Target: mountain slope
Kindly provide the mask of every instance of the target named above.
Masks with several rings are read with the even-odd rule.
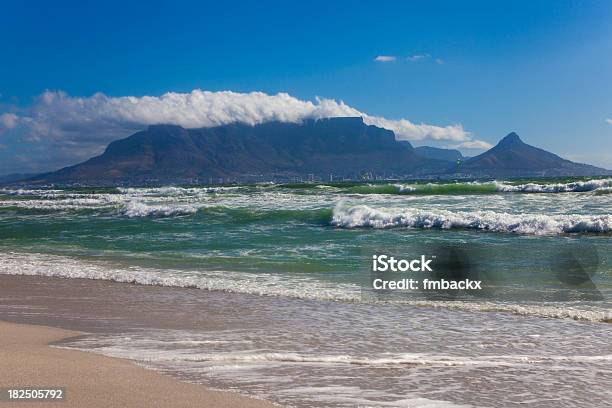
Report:
[[[523,176],[561,176],[570,175],[574,176],[591,175],[606,175],[611,173],[607,170],[589,165],[573,162],[562,158],[554,154],[524,143],[516,133],[512,132],[502,139],[497,145],[480,155],[468,159],[461,167],[463,172],[477,175],[518,177]]]
[[[188,129],[172,125],[156,125],[126,138],[112,142],[103,154],[80,164],[36,177],[33,181],[42,182],[110,182],[130,180],[135,181],[150,179],[164,180],[217,177],[279,176],[284,177],[312,174],[327,178],[330,173],[339,176],[357,177],[364,172],[404,175],[443,172],[448,163],[429,160],[416,155],[411,144],[397,142],[393,132],[373,126],[365,125],[361,118],[332,118],[317,120],[310,120],[300,124],[272,122],[254,126],[234,124],[210,128]]]
[[[514,133],[507,135],[495,147],[480,155],[461,162],[428,158],[417,153],[432,149],[414,149],[408,141],[396,141],[394,132],[373,126],[365,125],[361,118],[332,118],[294,123],[270,122],[254,126],[235,124],[199,129],[187,129],[173,125],[156,125],[123,139],[110,143],[103,154],[76,165],[32,178],[27,183],[64,183],[109,184],[150,182],[155,183],[169,183],[240,177],[240,181],[277,180],[290,180],[294,177],[307,177],[314,175],[322,179],[347,177],[357,179],[366,174],[390,177],[423,177],[430,176],[453,177],[501,177],[610,175],[610,171],[585,164],[575,163],[543,150],[526,144]],[[434,156],[448,158],[460,152],[435,150]]]
[[[37,173],[9,173],[11,174],[1,175],[0,178],[0,184],[3,184],[16,182],[30,178],[34,177]]]
[[[453,162],[464,159],[463,155],[459,150],[453,149],[449,149],[439,148],[427,146],[414,147],[414,149],[416,154],[422,157],[431,159],[448,161]]]

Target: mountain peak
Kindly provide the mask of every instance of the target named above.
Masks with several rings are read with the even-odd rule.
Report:
[[[524,143],[520,138],[515,132],[511,132],[502,139],[500,140],[499,145],[520,144]]]
[[[496,146],[481,154],[466,161],[463,168],[468,169],[475,174],[485,174],[489,176],[515,177],[520,176],[533,176],[584,175],[606,174],[607,170],[569,161],[542,149],[524,143],[516,133],[512,132],[500,140]]]

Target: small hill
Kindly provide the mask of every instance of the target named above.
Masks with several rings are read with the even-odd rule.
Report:
[[[572,162],[539,148],[524,143],[516,133],[512,132],[502,139],[497,145],[485,152],[469,159],[462,166],[462,172],[477,175],[514,177],[529,176],[572,176],[607,175],[612,173],[608,170],[585,164]]]

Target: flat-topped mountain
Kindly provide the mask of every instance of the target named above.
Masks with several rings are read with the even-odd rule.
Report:
[[[539,148],[524,143],[516,133],[512,132],[502,139],[497,145],[485,152],[469,159],[462,166],[462,172],[469,172],[479,175],[514,177],[523,176],[561,176],[570,175],[574,176],[591,175],[608,175],[610,171],[590,165],[572,162]]]
[[[597,175],[612,174],[607,170],[563,159],[556,155],[526,144],[514,133],[510,133],[493,148],[482,154],[464,161],[457,161],[461,154],[457,151],[433,148],[414,149],[410,142],[396,140],[392,131],[364,124],[362,118],[351,118],[308,120],[301,123],[270,122],[258,125],[232,124],[209,128],[187,129],[174,125],[153,125],[124,139],[110,143],[104,153],[79,164],[34,177],[27,183],[64,183],[109,184],[149,182],[183,182],[214,179],[266,180],[317,177],[325,180],[343,178],[359,179],[364,175],[390,177],[480,177],[484,176],[499,177]]]
[[[431,159],[455,162],[458,160],[462,160],[465,158],[460,151],[455,149],[448,149],[426,146],[421,146],[419,147],[415,147],[415,153],[420,156]]]
[[[33,181],[44,182],[84,182],[156,179],[160,180],[219,177],[256,176],[271,177],[276,176],[287,177],[313,174],[327,179],[330,174],[340,177],[357,177],[364,172],[400,176],[411,174],[416,175],[444,171],[447,163],[424,158],[415,154],[411,144],[396,141],[392,131],[364,124],[361,117],[310,120],[300,123],[270,122],[258,125],[233,124],[209,128],[187,129],[173,125],[156,125],[123,139],[110,143],[103,154],[76,165],[36,177]]]

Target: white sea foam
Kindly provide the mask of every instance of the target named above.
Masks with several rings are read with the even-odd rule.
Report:
[[[175,361],[182,361],[222,363],[275,363],[338,364],[345,364],[369,366],[391,366],[406,365],[448,366],[513,367],[537,364],[546,364],[563,362],[570,363],[606,362],[612,361],[612,355],[576,356],[515,355],[505,355],[461,356],[418,354],[412,353],[383,353],[381,357],[358,356],[348,355],[330,355],[290,353],[250,352],[203,353],[171,356],[164,354],[159,358]]]
[[[417,190],[415,187],[407,185],[395,184],[394,186],[398,188],[398,192],[401,193],[407,193],[417,191]]]
[[[139,201],[129,201],[121,211],[121,214],[131,218],[136,217],[165,217],[181,215],[188,215],[196,213],[198,211],[198,207],[193,205],[152,205]]]
[[[241,350],[209,352],[204,346],[217,343],[206,341],[187,342],[168,340],[170,332],[153,332],[135,336],[108,335],[101,341],[96,338],[83,338],[73,341],[70,347],[85,350],[94,348],[99,352],[117,357],[133,359],[142,359],[145,355],[148,362],[189,362],[219,364],[287,364],[330,365],[349,365],[379,367],[390,366],[407,366],[468,367],[516,367],[539,364],[574,363],[605,363],[612,362],[612,354],[580,355],[508,354],[459,355],[400,352],[386,352],[370,354],[325,354],[309,352],[265,351],[258,349],[245,349],[243,345],[239,346]],[[175,344],[193,346],[192,348],[167,349],[167,344]],[[236,346],[236,341],[226,340],[218,343]],[[176,339],[181,337],[182,331],[174,334]]]
[[[365,205],[349,206],[340,203],[334,209],[331,224],[343,228],[357,228],[361,227],[382,228],[404,227],[422,229],[451,229],[455,228],[524,234],[546,235],[553,234],[586,232],[595,233],[609,233],[612,225],[612,215],[587,216],[583,215],[512,214],[492,211],[454,212],[443,210],[424,210],[412,208],[373,208]]]
[[[79,278],[159,286],[193,288],[227,292],[309,299],[351,301],[359,301],[360,289],[359,285],[326,282],[306,277],[288,277],[277,274],[255,273],[243,273],[227,271],[192,271],[133,267],[119,267],[110,263],[82,261],[68,257],[35,253],[4,252],[0,256],[0,274],[17,275],[46,276],[66,278]]]
[[[71,197],[59,199],[43,200],[36,199],[30,200],[4,200],[0,202],[0,208],[14,207],[23,209],[50,210],[75,210],[112,207],[123,201],[120,199],[113,199],[113,197],[109,195],[109,196],[73,198]]]
[[[24,189],[20,188],[18,189],[0,189],[0,193],[10,195],[35,195],[54,194],[58,194],[63,192],[63,190],[55,189]]]
[[[603,187],[596,189],[594,192],[597,194],[602,194],[600,195],[607,194],[612,194],[612,187]]]
[[[351,302],[370,302],[367,297],[362,297],[360,286],[356,284],[327,282],[308,277],[290,277],[278,274],[254,273],[245,273],[226,271],[191,271],[134,267],[122,267],[102,262],[84,261],[68,257],[47,254],[4,251],[0,256],[0,274],[11,275],[45,276],[65,278],[79,278],[158,286],[196,288],[214,291],[317,300]],[[418,307],[435,308],[472,312],[499,312],[520,315],[597,322],[612,322],[612,311],[608,309],[592,309],[572,307],[568,304],[516,304],[485,302],[403,300],[399,303]],[[371,303],[386,303],[373,301]]]
[[[568,319],[572,320],[598,322],[612,322],[612,310],[608,309],[579,308],[575,307],[568,303],[560,304],[533,303],[525,304],[498,303],[487,301],[474,302],[462,301],[440,301],[418,300],[406,300],[401,303],[419,307],[436,308],[473,312],[497,312],[508,313],[521,316],[534,316],[546,318]]]
[[[546,193],[579,192],[587,192],[597,190],[601,188],[612,187],[612,179],[594,179],[594,180],[571,182],[572,183],[565,183],[543,184],[531,183],[516,185],[512,185],[501,182],[495,182],[496,184],[497,191],[504,192]]]
[[[118,190],[120,193],[132,196],[175,196],[192,195],[207,194],[219,192],[231,191],[239,188],[238,186],[234,187],[186,187],[167,186],[163,187],[142,188],[144,187],[127,188],[119,187]]]
[[[262,363],[317,364],[321,365],[334,364],[344,364],[368,366],[398,366],[402,365],[455,366],[468,366],[507,367],[541,362],[544,360],[535,356],[520,356],[514,359],[501,357],[497,358],[487,357],[478,358],[472,357],[448,356],[440,356],[406,353],[383,353],[381,357],[356,356],[348,355],[329,355],[271,352],[228,352],[224,353],[204,353],[174,356],[163,355],[159,358],[175,361],[208,362],[215,363]]]

